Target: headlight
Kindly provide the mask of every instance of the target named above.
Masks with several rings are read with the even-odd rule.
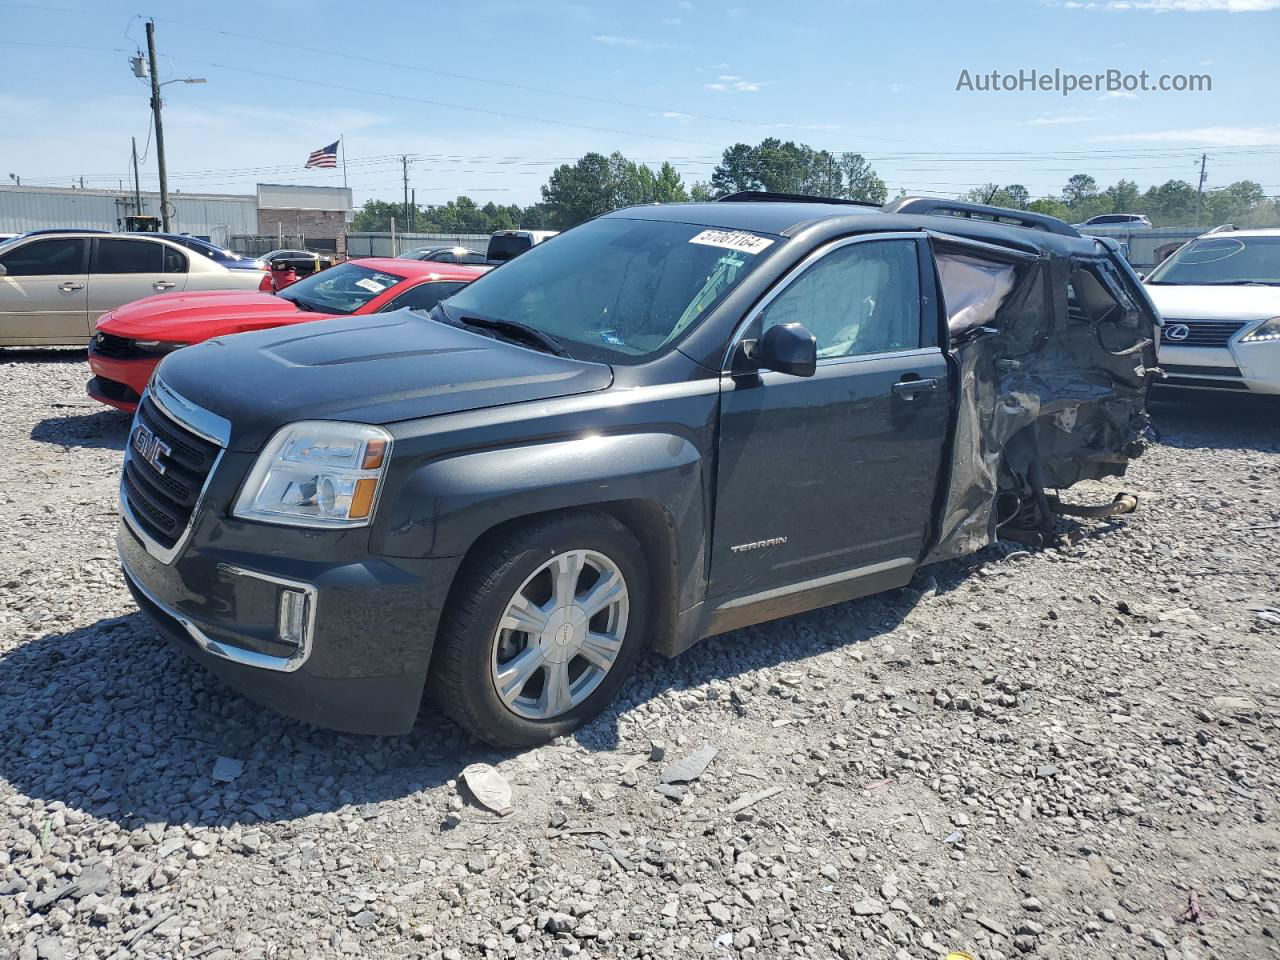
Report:
[[[1241,343],[1265,342],[1270,341],[1280,341],[1280,316],[1268,320],[1240,340]]]
[[[380,427],[355,423],[306,421],[280,428],[260,453],[235,505],[234,515],[241,518],[289,525],[315,527],[354,527],[369,524],[392,445],[392,436]]]
[[[135,343],[138,348],[147,352],[157,354],[166,354],[189,345],[187,342],[175,342],[155,340],[136,340]]]

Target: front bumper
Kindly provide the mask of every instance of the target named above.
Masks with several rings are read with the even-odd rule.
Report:
[[[1280,395],[1280,342],[1242,343],[1238,334],[1228,345],[1219,347],[1174,346],[1162,343],[1158,353],[1158,364],[1166,373],[1166,379],[1155,383],[1158,388],[1204,390],[1245,394]]]
[[[161,358],[157,356],[131,359],[117,359],[103,356],[94,351],[93,341],[89,342],[88,362],[94,377],[88,382],[86,390],[89,396],[98,401],[125,411],[132,412],[136,409],[139,399]]]
[[[408,560],[350,556],[338,559],[347,550],[333,550],[334,558],[323,562],[286,558],[272,544],[299,532],[232,523],[223,528],[217,518],[205,516],[196,529],[218,524],[221,536],[193,538],[179,556],[167,563],[155,557],[123,519],[117,531],[117,544],[126,583],[142,611],[170,641],[253,701],[317,726],[363,734],[398,734],[410,731],[417,716],[437,624],[459,559]],[[308,597],[308,616],[301,644],[283,643],[276,633],[281,592],[298,590]],[[252,554],[243,550],[251,536],[264,538]],[[311,555],[328,553],[311,542]]]

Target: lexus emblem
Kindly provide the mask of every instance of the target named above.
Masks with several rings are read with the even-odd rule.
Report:
[[[159,474],[163,475],[166,470],[166,464],[162,458],[172,453],[171,447],[158,438],[144,425],[140,424],[135,428],[131,441],[132,448]]]
[[[1170,341],[1177,342],[1185,341],[1190,335],[1191,331],[1188,325],[1179,323],[1163,327],[1163,339]]]

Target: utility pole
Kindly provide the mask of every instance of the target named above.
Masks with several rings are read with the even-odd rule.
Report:
[[[168,198],[167,174],[161,112],[161,101],[155,40],[155,27],[154,20],[148,20],[145,28],[150,69],[150,78],[152,94],[151,105],[153,110],[159,179],[160,207],[163,231],[167,233],[171,228]]]
[[[134,178],[135,210],[135,215],[143,215],[142,204],[140,189],[140,184],[138,162],[138,157],[136,147],[136,137],[131,137],[132,151],[132,162]]]
[[[1206,170],[1207,154],[1202,153],[1200,160],[1200,172],[1197,190],[1196,205],[1196,223],[1199,224],[1201,215],[1203,191],[1206,178]]]
[[[409,232],[414,232],[416,228],[416,187],[411,192],[411,202],[409,226]]]
[[[402,223],[406,225],[410,223],[409,198],[408,163],[408,156],[403,154],[401,158],[402,162],[404,197],[404,202],[403,206],[404,212]]]

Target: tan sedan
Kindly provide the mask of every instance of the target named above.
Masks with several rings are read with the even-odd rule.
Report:
[[[0,347],[26,345],[83,345],[92,333],[99,316],[126,303],[159,293],[216,290],[255,290],[271,288],[267,273],[261,270],[229,269],[163,238],[136,234],[112,234],[70,231],[56,234],[44,233],[17,238],[0,245]]]

